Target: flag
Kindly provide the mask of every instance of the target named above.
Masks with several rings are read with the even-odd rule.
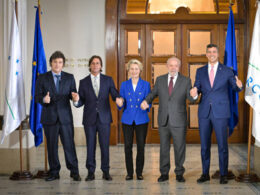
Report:
[[[4,121],[2,134],[1,141],[1,145],[5,138],[19,127],[21,123],[26,117],[25,102],[24,89],[23,74],[23,70],[21,62],[21,48],[19,34],[18,25],[17,23],[15,9],[13,9],[11,28],[8,62],[7,75],[5,92],[4,111]]]
[[[35,28],[34,43],[33,57],[32,68],[32,79],[31,94],[30,115],[29,121],[31,130],[34,135],[35,145],[36,147],[42,143],[43,139],[43,134],[42,125],[40,122],[41,118],[41,114],[42,108],[41,104],[35,102],[35,88],[37,77],[41,74],[47,72],[46,60],[45,55],[43,44],[41,31],[39,18],[38,7],[36,10]]]
[[[226,39],[225,47],[225,51],[224,64],[232,69],[233,69],[234,74],[237,75],[238,70],[237,69],[237,63],[236,46],[235,29],[234,18],[232,10],[232,8],[230,5],[230,11],[228,25]],[[238,122],[238,93],[235,91],[233,91],[231,86],[230,85],[228,91],[229,95],[230,107],[230,111],[231,115],[229,119],[229,136],[232,134],[234,129]]]
[[[251,46],[247,77],[245,95],[245,99],[249,105],[253,108],[253,113],[252,132],[253,136],[255,137],[258,142],[260,142],[260,36],[259,38],[260,32],[260,12],[259,8],[260,6],[260,2],[258,2],[258,6],[255,18],[255,20],[252,39]]]

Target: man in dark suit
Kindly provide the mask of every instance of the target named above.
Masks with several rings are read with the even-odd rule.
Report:
[[[176,57],[172,57],[167,60],[167,66],[169,73],[158,77],[154,86],[151,92],[141,104],[142,109],[147,109],[152,102],[155,97],[159,96],[159,105],[158,118],[160,141],[160,169],[161,175],[158,179],[158,182],[162,182],[169,179],[170,163],[170,147],[171,137],[173,138],[174,152],[176,169],[175,167],[176,180],[179,182],[186,182],[183,176],[185,169],[183,166],[185,158],[186,146],[186,132],[187,122],[186,99],[194,101],[192,97],[190,96],[191,82],[190,78],[184,76],[179,73],[179,71],[181,64],[180,60]]]
[[[59,178],[59,172],[61,167],[58,156],[58,139],[59,135],[63,145],[66,163],[67,168],[70,170],[70,176],[76,181],[80,181],[81,179],[79,174],[78,165],[74,141],[74,130],[72,113],[70,103],[71,98],[72,100],[72,92],[76,92],[76,87],[75,80],[73,75],[62,71],[63,66],[64,68],[65,59],[64,55],[59,51],[57,51],[52,54],[49,61],[51,67],[51,71],[39,76],[36,83],[36,88],[35,97],[36,101],[42,105],[41,123],[43,124],[44,130],[46,136],[47,142],[48,158],[50,170],[50,176],[45,181],[51,181]]]
[[[79,94],[73,92],[73,95],[77,101],[77,102],[73,104],[77,107],[84,105],[83,122],[85,132],[86,136],[87,146],[87,156],[86,167],[88,170],[88,175],[85,180],[90,181],[96,179],[94,174],[96,166],[95,151],[96,153],[96,136],[98,132],[99,141],[101,152],[101,169],[103,172],[103,179],[108,180],[112,180],[109,171],[109,150],[110,128],[110,124],[112,121],[112,117],[110,108],[109,97],[109,93],[113,100],[119,104],[123,102],[118,92],[115,87],[114,83],[111,77],[101,74],[102,62],[101,57],[97,56],[92,56],[89,61],[89,70],[91,74],[80,81],[79,90]]]
[[[230,118],[230,110],[228,90],[229,86],[231,86],[233,90],[238,91],[242,90],[242,82],[236,77],[231,69],[224,65],[220,64],[218,60],[219,54],[217,45],[209,44],[206,51],[206,55],[208,59],[208,64],[198,69],[196,75],[196,80],[194,86],[190,92],[191,96],[193,96],[195,100],[201,92],[201,100],[198,111],[199,123],[200,136],[201,144],[201,156],[202,162],[203,172],[201,176],[196,182],[201,183],[210,180],[209,172],[210,166],[210,155],[211,139],[212,129],[214,128],[217,140],[218,146],[220,175],[220,184],[225,184],[229,181],[227,180],[228,166],[228,131],[227,131],[229,116]]]

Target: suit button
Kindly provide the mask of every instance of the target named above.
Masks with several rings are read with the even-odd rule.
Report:
[[[137,108],[138,108],[137,104],[136,107]]]
[[[130,103],[132,100],[133,99],[130,99]]]
[[[138,101],[140,101],[139,97],[137,100]]]
[[[140,95],[143,93],[139,92],[139,96]]]
[[[133,108],[133,105],[131,105],[131,108]]]

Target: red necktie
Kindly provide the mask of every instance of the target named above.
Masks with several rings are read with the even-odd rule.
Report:
[[[171,95],[173,90],[173,78],[175,77],[170,77],[170,80],[168,88],[169,95]]]

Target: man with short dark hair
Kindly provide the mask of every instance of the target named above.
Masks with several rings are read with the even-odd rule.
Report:
[[[111,95],[112,99],[118,103],[121,103],[122,101],[118,92],[115,87],[114,83],[111,77],[101,74],[102,68],[102,60],[100,56],[93,55],[89,61],[89,65],[90,75],[81,80],[80,81],[79,90],[79,94],[73,93],[72,95],[76,101],[73,106],[79,107],[84,105],[83,122],[85,132],[86,136],[87,146],[87,154],[86,167],[88,170],[88,174],[85,180],[87,181],[91,181],[95,179],[96,160],[95,156],[96,150],[96,145],[97,133],[98,135],[99,143],[101,151],[101,169],[103,172],[103,180],[113,180],[109,172],[110,167],[109,164],[109,151],[110,129],[110,125],[112,121],[112,118],[109,100],[109,95]]]
[[[48,160],[50,169],[50,176],[45,181],[50,181],[54,180],[59,179],[59,172],[61,168],[58,156],[58,141],[59,135],[63,146],[65,156],[66,166],[70,171],[70,175],[74,181],[80,181],[81,179],[79,173],[78,166],[78,162],[76,153],[74,141],[74,130],[72,113],[70,104],[70,100],[73,99],[72,92],[77,92],[76,87],[75,80],[73,75],[62,71],[65,63],[65,58],[62,52],[58,51],[55,51],[50,58],[50,62],[51,70],[46,73],[39,76],[36,82],[36,88],[35,97],[36,101],[42,105],[41,123],[43,124],[45,134],[47,141]]]
[[[242,88],[242,83],[229,67],[226,66],[219,63],[218,58],[219,58],[219,54],[217,45],[213,44],[208,44],[206,51],[206,55],[208,59],[208,64],[198,69],[196,73],[196,78],[194,86],[190,92],[191,96],[195,99],[197,99],[199,93],[201,93],[201,101],[198,108],[199,128],[201,144],[201,156],[202,162],[203,172],[201,176],[197,181],[198,183],[202,183],[210,180],[209,172],[210,166],[210,158],[211,138],[213,127],[217,138],[219,158],[220,178],[220,184],[225,184],[229,181],[227,180],[228,168],[228,133],[227,129],[228,125],[228,121],[230,116],[230,110],[228,89],[230,85],[234,91],[240,91]]]

